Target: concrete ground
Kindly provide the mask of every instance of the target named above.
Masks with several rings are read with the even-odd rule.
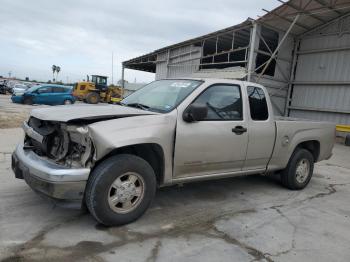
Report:
[[[101,226],[87,213],[72,209],[63,208],[37,195],[21,180],[15,179],[10,167],[10,154],[18,141],[22,139],[22,130],[16,129],[0,129],[0,261],[185,261],[350,261],[350,148],[337,144],[332,159],[317,164],[313,178],[309,186],[303,191],[290,191],[280,186],[278,178],[270,177],[252,176],[188,184],[181,187],[172,187],[159,190],[152,206],[141,219],[127,226],[108,228]]]
[[[45,105],[27,105],[12,103],[11,99],[11,95],[0,95],[0,128],[12,128],[20,126],[23,121],[28,118],[30,110],[34,108],[43,107],[45,107]]]

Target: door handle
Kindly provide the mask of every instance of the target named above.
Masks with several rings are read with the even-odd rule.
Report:
[[[237,126],[231,130],[233,131],[232,132],[236,134],[236,135],[240,135],[246,132],[247,132],[247,128],[245,128],[242,126]]]

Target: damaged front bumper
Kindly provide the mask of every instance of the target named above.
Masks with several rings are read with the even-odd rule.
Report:
[[[29,186],[34,190],[55,199],[62,200],[82,200],[84,195],[85,188],[90,172],[90,168],[70,168],[59,165],[43,157],[39,156],[32,151],[23,148],[23,142],[17,146],[17,147],[12,156],[12,168],[15,174],[16,178],[24,179]]]

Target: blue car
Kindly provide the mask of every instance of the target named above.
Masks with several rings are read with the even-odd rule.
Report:
[[[16,93],[10,98],[14,103],[33,104],[59,105],[68,104],[72,104],[76,101],[72,93],[72,87],[68,86],[48,84],[44,84],[42,85],[32,86],[23,93]]]

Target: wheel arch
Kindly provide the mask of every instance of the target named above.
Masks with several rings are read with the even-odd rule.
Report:
[[[309,141],[304,141],[299,143],[296,147],[294,151],[299,148],[305,149],[309,151],[313,156],[314,160],[314,162],[317,162],[320,154],[320,142],[317,140],[307,140]]]
[[[120,154],[126,154],[135,155],[143,159],[150,164],[154,171],[156,176],[157,184],[159,185],[163,184],[164,180],[165,161],[164,156],[164,152],[162,148],[159,144],[153,143],[145,143],[141,144],[137,144],[129,145],[117,148],[114,149],[107,154],[102,158],[95,163],[94,168],[101,162],[110,157]]]

